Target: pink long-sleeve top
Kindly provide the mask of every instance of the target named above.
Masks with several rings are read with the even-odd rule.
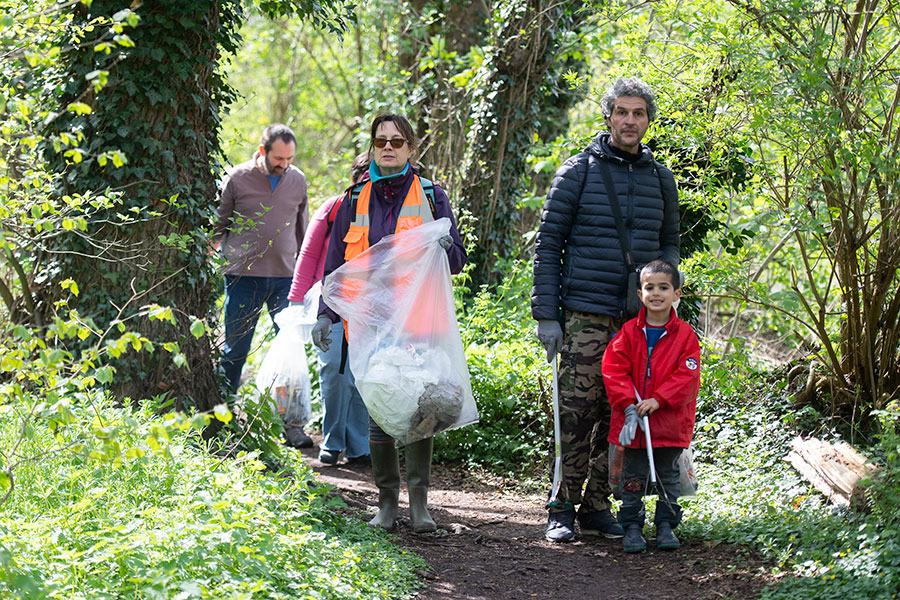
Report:
[[[328,217],[337,202],[339,204],[344,195],[339,195],[329,199],[316,211],[311,220],[295,266],[291,287],[288,297],[290,301],[302,302],[306,293],[317,281],[321,280],[323,276],[330,235]]]

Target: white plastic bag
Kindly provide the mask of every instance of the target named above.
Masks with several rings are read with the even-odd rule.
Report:
[[[276,410],[281,415],[286,427],[300,427],[309,421],[311,413],[311,387],[305,345],[310,340],[312,327],[315,323],[321,284],[317,283],[307,293],[302,305],[291,305],[281,310],[274,318],[279,330],[260,366],[255,379],[257,388],[260,394],[268,394],[274,401]]]
[[[696,495],[696,491],[698,487],[698,482],[693,457],[693,449],[690,447],[683,450],[677,461],[680,473],[681,496],[691,496]]]
[[[362,399],[375,422],[402,445],[430,437],[441,431],[456,428],[477,421],[478,417],[455,313],[448,258],[437,239],[449,233],[450,220],[443,218],[400,233],[387,236],[328,276],[322,287],[323,301],[348,322],[349,364]]]

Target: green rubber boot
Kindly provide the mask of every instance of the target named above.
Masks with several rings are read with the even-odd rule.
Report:
[[[429,438],[406,445],[405,449],[407,478],[407,485],[409,494],[410,518],[413,531],[419,533],[436,531],[436,525],[427,508],[427,495],[430,482],[430,471],[433,447],[433,438]]]
[[[386,530],[393,530],[396,524],[399,500],[400,476],[398,451],[393,442],[377,443],[369,441],[370,451],[374,480],[379,492],[378,506],[380,510],[375,517],[369,521],[369,526],[376,526]]]

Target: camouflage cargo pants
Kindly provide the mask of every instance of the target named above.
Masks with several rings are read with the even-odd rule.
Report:
[[[608,343],[621,326],[623,322],[610,316],[565,311],[564,340],[559,359],[560,438],[561,442],[563,481],[554,506],[565,506],[567,501],[582,508],[586,512],[594,512],[610,508],[608,476],[607,441],[611,413],[602,378],[602,357]],[[551,478],[553,460],[551,456]]]

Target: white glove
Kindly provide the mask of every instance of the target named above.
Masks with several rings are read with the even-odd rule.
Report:
[[[625,422],[619,435],[619,443],[623,446],[628,446],[633,441],[638,427],[640,427],[643,431],[643,425],[642,421],[638,416],[636,409],[636,405],[630,405],[625,408]]]
[[[453,237],[449,234],[445,234],[439,238],[438,242],[444,250],[448,249],[453,243]]]
[[[563,343],[563,335],[562,328],[559,322],[555,320],[539,320],[537,327],[537,336],[547,353],[547,363],[552,362],[557,353],[560,351]]]
[[[313,328],[311,334],[313,344],[323,352],[327,352],[330,346],[330,334],[333,324],[330,318],[325,316],[320,316]]]

